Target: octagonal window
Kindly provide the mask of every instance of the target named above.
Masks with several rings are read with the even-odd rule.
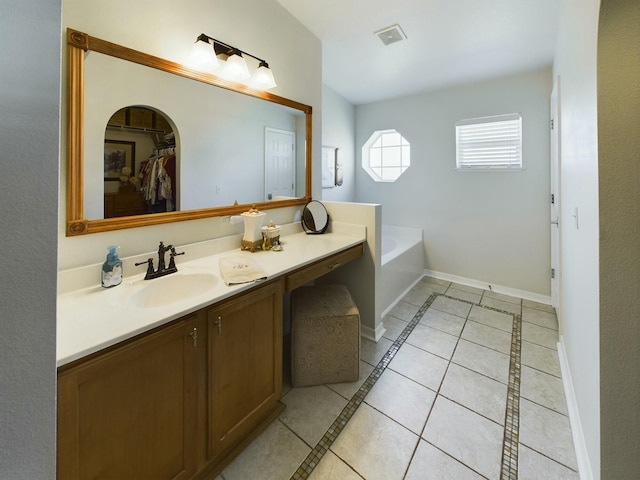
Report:
[[[362,166],[375,182],[393,182],[399,178],[402,174],[410,165],[410,144],[397,130],[391,129],[392,130],[375,131],[364,144],[362,148]]]

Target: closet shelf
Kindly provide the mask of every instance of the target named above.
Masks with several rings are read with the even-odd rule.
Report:
[[[107,128],[111,129],[124,130],[140,132],[146,133],[157,134],[165,134],[169,133],[164,130],[144,127],[117,125],[107,124]]]

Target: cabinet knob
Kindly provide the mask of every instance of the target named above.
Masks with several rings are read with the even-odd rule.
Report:
[[[218,328],[218,333],[220,336],[221,332],[222,324],[222,320],[220,316],[219,316],[215,322],[214,320],[214,326],[215,324]]]

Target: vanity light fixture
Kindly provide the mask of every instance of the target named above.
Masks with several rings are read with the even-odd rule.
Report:
[[[202,33],[197,38],[190,55],[188,64],[191,68],[216,74],[225,79],[246,84],[251,87],[262,90],[270,89],[276,86],[273,74],[266,61],[249,53],[227,44]],[[251,57],[258,62],[258,66],[253,75],[250,75],[245,56]]]

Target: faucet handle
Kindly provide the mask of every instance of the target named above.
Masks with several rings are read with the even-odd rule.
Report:
[[[147,260],[142,262],[138,262],[133,265],[138,266],[145,264],[148,265],[145,279],[146,278],[150,275],[154,273],[153,260],[152,258],[148,258]]]
[[[169,269],[176,268],[174,257],[180,255],[184,255],[185,253],[184,251],[179,253],[177,252],[173,246],[171,246],[170,251],[170,256]]]

